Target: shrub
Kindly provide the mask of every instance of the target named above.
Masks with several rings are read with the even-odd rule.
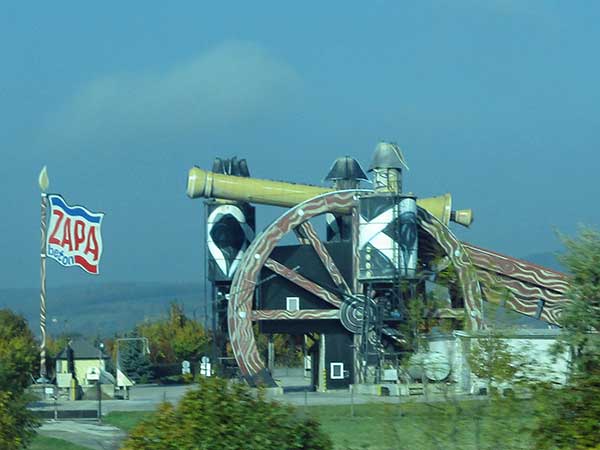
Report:
[[[37,360],[37,348],[32,334],[24,318],[6,309],[0,309],[0,450],[25,448],[35,435],[35,428],[39,423],[26,408],[26,404],[29,399],[24,391],[29,381]]]
[[[27,447],[35,435],[35,428],[39,425],[37,420],[33,416],[26,408],[26,397],[10,392],[0,390],[0,449],[18,449]]]
[[[541,386],[538,390],[538,423],[534,433],[537,449],[600,449],[600,435],[598,428],[600,417],[600,231],[583,227],[575,238],[562,237],[567,250],[560,259],[570,273],[570,288],[568,294],[569,302],[564,305],[561,313],[560,320],[563,331],[556,352],[562,352],[565,348],[569,349],[572,357],[570,379],[563,389],[554,389]]]
[[[198,388],[188,392],[176,407],[166,402],[154,414],[134,428],[125,443],[123,449],[128,450],[210,450],[214,449],[275,450],[294,449],[327,450],[332,448],[331,440],[322,432],[318,421],[297,414],[293,408],[265,399],[262,391],[255,393],[243,384],[234,384],[218,378],[208,378],[201,381]]]

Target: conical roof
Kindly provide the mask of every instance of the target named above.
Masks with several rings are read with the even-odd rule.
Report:
[[[382,141],[377,144],[372,162],[369,168],[369,172],[375,169],[400,169],[404,168],[408,169],[404,156],[400,148],[397,144]]]
[[[326,180],[368,180],[367,176],[357,160],[349,156],[343,156],[336,159],[332,165],[325,179]]]

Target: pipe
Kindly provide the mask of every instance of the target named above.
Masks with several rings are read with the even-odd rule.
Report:
[[[333,191],[334,189],[316,186],[221,174],[203,170],[197,167],[192,167],[188,173],[187,194],[189,198],[214,198],[277,206],[290,208],[311,198]],[[464,226],[470,226],[472,215],[469,210],[451,211],[452,199],[450,193],[437,197],[418,199],[417,204],[431,213],[446,226],[452,220]],[[466,217],[470,220],[455,220],[453,219]],[[339,211],[339,213],[348,213],[348,211]]]

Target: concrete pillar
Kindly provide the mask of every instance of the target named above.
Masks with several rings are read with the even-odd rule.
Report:
[[[269,334],[268,343],[268,369],[273,375],[274,367],[275,356],[274,345],[274,339],[273,334]]]
[[[319,342],[319,353],[318,376],[318,392],[325,392],[327,389],[327,381],[326,358],[326,346],[325,344],[326,338],[325,334],[321,334]]]

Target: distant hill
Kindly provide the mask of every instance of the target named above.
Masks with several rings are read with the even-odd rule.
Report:
[[[544,252],[538,253],[530,254],[521,258],[522,259],[529,262],[555,270],[562,272],[566,272],[566,268],[558,261],[556,256],[559,252]]]
[[[78,285],[49,289],[47,304],[47,325],[49,333],[56,335],[65,332],[75,332],[93,336],[110,336],[117,332],[130,331],[136,324],[146,320],[152,320],[166,315],[168,306],[171,301],[176,300],[183,305],[187,315],[203,322],[205,313],[204,292],[204,285],[200,283],[129,283],[110,283],[89,285]],[[39,334],[39,289],[20,288],[0,289],[0,308],[9,308],[24,315],[35,333]],[[555,253],[545,252],[526,255],[521,259],[556,270],[565,272],[565,268],[556,260]]]
[[[187,315],[191,317],[195,315],[198,320],[204,320],[204,285],[197,283],[176,284],[172,283],[132,283],[109,283],[91,286],[72,286],[49,289],[47,301],[47,330],[54,335],[64,331],[81,333],[85,335],[94,335],[109,336],[117,332],[128,331],[136,324],[146,320],[151,320],[166,315],[169,303],[175,299],[183,305]],[[0,308],[9,308],[25,316],[34,332],[39,335],[39,289],[0,289]]]

